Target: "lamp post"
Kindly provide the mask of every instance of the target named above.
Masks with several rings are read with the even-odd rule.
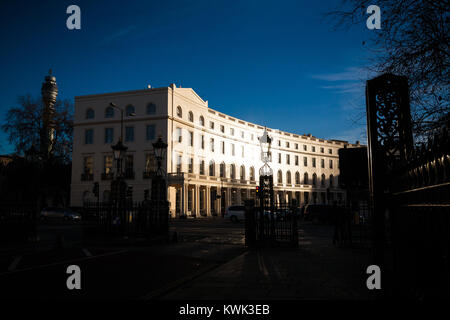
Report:
[[[260,239],[263,240],[264,238],[264,222],[265,218],[264,215],[268,208],[270,212],[270,236],[274,238],[275,232],[275,223],[273,214],[274,210],[273,191],[273,172],[268,163],[271,162],[271,148],[272,138],[269,136],[266,128],[265,128],[262,136],[258,138],[260,143],[261,151],[261,159],[264,164],[259,170],[260,178],[259,194],[260,206]]]
[[[123,142],[123,125],[124,113],[124,109],[111,102],[110,101],[110,106],[117,109],[121,112],[121,133],[120,137]],[[135,113],[131,113],[126,116],[135,116]]]
[[[113,220],[111,219],[120,218],[122,230],[125,234],[126,223],[125,202],[126,190],[127,186],[125,181],[123,175],[122,165],[123,159],[128,148],[122,143],[122,136],[116,144],[111,146],[116,164],[116,174],[114,178],[111,182],[112,200],[113,207],[116,212],[114,215],[116,217],[109,216],[109,223],[111,224]]]
[[[128,148],[122,142],[122,136],[117,143],[117,144],[111,146],[111,147],[113,151],[114,158],[116,161],[116,177],[123,177],[123,168],[122,163]]]

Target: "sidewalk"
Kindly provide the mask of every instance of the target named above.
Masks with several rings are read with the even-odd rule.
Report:
[[[267,299],[280,300],[305,299],[371,299],[365,284],[367,277],[365,271],[369,263],[369,251],[339,248],[332,244],[332,227],[324,226],[305,226],[300,231],[300,248],[296,249],[277,248],[248,251],[215,269],[193,280],[162,296],[161,299],[211,299],[216,300]]]

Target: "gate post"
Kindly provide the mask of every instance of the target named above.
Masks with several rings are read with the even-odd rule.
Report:
[[[371,214],[373,221],[374,261],[381,269],[384,262],[385,222],[385,213],[389,207],[386,203],[387,199],[386,195],[390,190],[394,169],[409,157],[412,149],[412,136],[407,78],[403,76],[398,76],[391,74],[384,74],[366,82],[366,103],[368,146],[368,168],[370,197],[369,201]]]
[[[255,209],[254,207],[255,203],[253,199],[249,199],[244,201],[245,207],[245,244],[246,246],[251,248],[255,247],[256,237],[255,213]]]

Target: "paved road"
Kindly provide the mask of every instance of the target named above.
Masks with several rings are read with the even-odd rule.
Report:
[[[214,269],[245,251],[243,236],[243,224],[235,224],[221,219],[213,220],[177,220],[171,221],[171,233],[177,232],[179,242],[162,245],[142,246],[128,245],[125,240],[122,244],[109,245],[105,242],[96,245],[83,243],[81,226],[76,224],[55,224],[39,226],[40,241],[38,245],[5,249],[0,252],[0,293],[1,297],[20,298],[56,298],[61,299],[94,298],[155,298],[198,276],[207,272],[214,272]],[[66,270],[69,265],[77,265],[81,268],[82,290],[68,290],[66,286],[67,275]],[[63,249],[55,246],[55,241],[60,236],[64,237]]]

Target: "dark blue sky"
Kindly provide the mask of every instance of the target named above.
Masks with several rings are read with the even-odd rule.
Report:
[[[44,77],[50,67],[57,79],[61,99],[72,99],[78,95],[140,89],[150,84],[154,87],[168,86],[172,82],[185,87],[192,87],[213,108],[242,119],[295,133],[310,133],[318,137],[357,140],[363,140],[361,125],[352,122],[356,108],[364,108],[363,67],[367,64],[368,52],[361,42],[370,34],[365,25],[357,26],[348,31],[334,31],[330,21],[323,17],[324,13],[336,7],[340,2],[336,0],[322,1],[249,1],[193,1],[134,1],[0,1],[0,28],[2,47],[0,54],[0,122],[4,120],[7,110],[17,104],[17,96],[28,93],[38,95]],[[71,3],[81,7],[81,30],[68,30],[66,9]],[[0,133],[1,154],[12,152],[13,148],[7,144],[5,135]]]

